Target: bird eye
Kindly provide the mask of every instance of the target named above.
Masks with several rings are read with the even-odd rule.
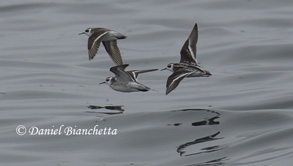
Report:
[[[170,68],[171,68],[171,67],[170,63],[167,67]]]
[[[110,79],[108,78],[106,78],[107,83]]]
[[[89,32],[88,28],[86,31],[85,29],[85,32]]]

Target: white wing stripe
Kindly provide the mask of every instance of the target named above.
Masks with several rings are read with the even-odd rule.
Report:
[[[171,83],[170,86],[173,84],[179,79],[183,77],[185,77],[193,72],[187,72],[189,73],[185,73],[180,75],[175,78],[174,79]]]
[[[109,33],[107,31],[103,33],[96,38],[93,43],[91,47],[91,50],[93,48],[97,40],[98,40],[107,33]]]
[[[194,53],[191,47],[193,47],[189,44],[191,43],[189,40],[188,44],[188,48],[193,60],[197,63],[197,61],[195,57]]]

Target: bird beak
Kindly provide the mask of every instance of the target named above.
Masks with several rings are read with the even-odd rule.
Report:
[[[167,70],[167,68],[164,68],[159,71]]]
[[[79,35],[84,34],[86,33],[84,32],[80,33],[79,34]]]
[[[104,84],[107,82],[102,82],[100,83],[99,84],[99,85]]]

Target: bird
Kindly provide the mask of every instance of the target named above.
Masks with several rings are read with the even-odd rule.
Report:
[[[136,81],[139,74],[158,70],[159,69],[155,69],[137,70],[125,71],[125,68],[130,65],[128,64],[124,64],[122,65],[118,65],[110,68],[110,71],[114,73],[115,75],[115,77],[107,77],[105,81],[99,84],[103,84],[105,83],[109,85],[112,89],[121,92],[136,92],[141,91],[145,92],[150,90],[150,88]]]
[[[91,60],[94,58],[98,51],[99,47],[101,43],[102,42],[107,52],[114,62],[118,65],[122,65],[123,63],[122,57],[121,56],[120,51],[117,44],[117,40],[121,39],[125,39],[128,37],[118,32],[104,28],[87,28],[84,32],[80,33],[79,34],[79,35],[84,34],[88,36],[89,36],[88,41],[88,52],[89,60]]]
[[[168,63],[167,68],[161,69],[164,70],[168,70],[174,73],[170,75],[167,80],[166,87],[166,95],[167,95],[177,87],[182,80],[186,77],[207,77],[212,76],[210,72],[201,68],[198,64],[196,57],[196,53],[197,49],[196,47],[198,40],[198,26],[196,22],[189,36],[185,42],[180,52],[181,58],[179,63]]]

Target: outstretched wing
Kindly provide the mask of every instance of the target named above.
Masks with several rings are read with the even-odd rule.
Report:
[[[133,80],[129,73],[125,71],[125,69],[128,65],[129,67],[129,64],[125,64],[116,66],[110,68],[110,71],[114,73],[116,78],[119,79],[127,81],[133,81]]]
[[[144,70],[135,70],[127,71],[131,76],[132,74],[132,76],[136,81],[137,79],[139,74],[143,73],[150,72],[158,70],[159,69],[146,69]]]
[[[183,79],[187,76],[193,72],[191,71],[183,70],[182,68],[182,70],[178,70],[169,76],[167,80],[166,89],[166,95],[168,94],[176,88]]]
[[[102,42],[106,50],[114,62],[118,65],[122,65],[123,63],[122,57],[121,56],[120,51],[117,44],[117,40],[112,40],[110,41],[104,41]]]
[[[180,63],[185,63],[197,65],[196,54],[196,47],[198,39],[198,29],[197,22],[194,26],[194,27],[188,38],[184,44],[182,48],[180,53],[181,55]]]
[[[101,32],[97,32],[91,35],[88,40],[88,52],[89,60],[92,60],[98,51],[100,44],[103,38],[108,32],[106,31],[99,31]]]

